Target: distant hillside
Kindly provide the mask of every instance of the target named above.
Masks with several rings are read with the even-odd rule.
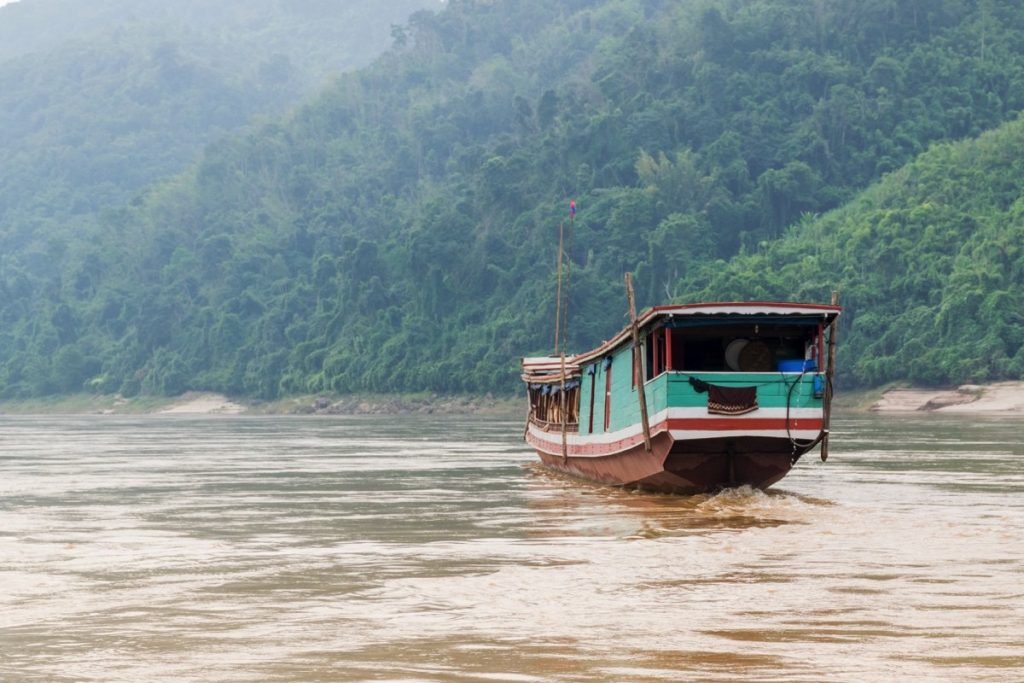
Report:
[[[810,258],[783,237],[851,199],[939,142],[972,137],[1015,118],[1024,103],[1024,9],[1017,3],[808,3],[797,0],[711,0],[695,3],[588,0],[451,1],[437,14],[418,14],[393,32],[396,49],[368,68],[343,78],[292,117],[213,144],[193,171],[151,188],[133,204],[108,211],[94,243],[41,243],[5,264],[0,319],[0,390],[8,397],[76,390],[171,393],[200,388],[269,398],[284,393],[373,390],[506,391],[515,385],[517,356],[551,349],[556,244],[570,197],[580,206],[571,240],[570,348],[594,345],[624,323],[623,271],[635,269],[642,304],[722,292],[741,299],[772,292],[821,299],[856,261],[853,241],[817,258],[819,280],[780,280],[797,261],[764,262],[764,271],[746,267],[756,258],[791,248],[794,260]],[[899,309],[906,296],[867,270],[843,290],[852,324],[864,319],[859,300],[885,312]],[[844,340],[845,380],[871,384],[899,374],[869,371],[874,351],[854,330]],[[878,341],[898,328],[883,314],[862,333]],[[998,284],[988,278],[981,286],[982,299]]]
[[[29,55],[44,55],[60,51],[70,44],[102,43],[113,35],[145,29],[165,32],[167,38],[198,36],[196,43],[204,52],[196,56],[207,57],[215,51],[221,52],[221,59],[245,70],[258,69],[260,55],[281,54],[296,66],[296,76],[310,83],[318,83],[340,71],[367,64],[391,43],[390,26],[403,23],[417,10],[440,8],[441,0],[251,0],[246,2],[195,0],[165,0],[158,2],[131,0],[22,0],[0,7],[0,63]]]
[[[1,242],[8,251],[22,247],[26,233],[61,231],[67,221],[89,222],[96,210],[127,201],[139,189],[196,161],[204,145],[249,123],[256,114],[275,115],[290,109],[337,74],[368,63],[391,44],[390,25],[403,23],[412,12],[437,2],[410,0],[327,2],[282,2],[274,0],[239,2],[104,0],[23,0],[0,8],[0,231],[22,235],[17,243]]]
[[[705,297],[802,298],[827,302],[830,288],[839,289],[845,309],[841,335],[843,342],[840,379],[863,387],[904,379],[925,386],[1024,378],[1024,119],[1019,119],[974,140],[936,146],[905,167],[889,175],[842,208],[818,218],[810,217],[792,228],[786,236],[755,253],[704,268],[685,284]]]

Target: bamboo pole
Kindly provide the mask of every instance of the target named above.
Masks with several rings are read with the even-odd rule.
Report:
[[[831,408],[833,393],[833,382],[835,362],[838,325],[838,315],[829,326],[829,332],[825,386],[823,425],[823,435],[821,443],[820,457],[822,462],[827,461],[830,430]],[[831,302],[833,306],[838,305],[838,293],[835,289],[832,293]]]
[[[644,437],[645,451],[652,452],[649,420],[644,388],[644,380],[640,365],[641,359],[638,322],[636,313],[634,292],[631,273],[627,271],[625,278],[633,343],[633,375],[636,379],[638,397]]]
[[[562,449],[563,463],[567,462],[568,453],[567,444],[567,399],[565,387],[566,370],[564,350],[561,354],[561,389],[560,393]]]
[[[527,389],[526,396],[528,404],[528,411],[526,423],[524,427],[523,439],[526,439],[529,432],[530,424],[535,415],[535,410],[534,403],[530,394],[529,382],[527,384]]]

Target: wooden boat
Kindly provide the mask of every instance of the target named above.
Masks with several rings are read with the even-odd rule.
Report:
[[[647,311],[611,339],[593,350],[578,355],[523,358],[522,367],[530,404],[526,438],[546,466],[598,482],[667,492],[694,493],[741,485],[765,488],[782,479],[803,455],[821,442],[823,460],[827,453],[836,321],[841,309],[833,304],[744,302],[657,306]]]

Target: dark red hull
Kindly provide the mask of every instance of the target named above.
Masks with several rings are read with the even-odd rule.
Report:
[[[686,440],[676,440],[666,430],[652,436],[650,453],[642,441],[627,449],[605,456],[578,456],[570,454],[566,457],[540,448],[540,443],[533,443],[541,460],[547,467],[601,483],[670,493],[693,494],[746,485],[761,489],[767,488],[783,478],[801,456],[817,444],[817,440],[793,443],[789,439],[751,436],[736,436]]]

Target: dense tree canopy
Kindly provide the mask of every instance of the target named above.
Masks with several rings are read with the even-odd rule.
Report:
[[[438,13],[420,12],[392,31],[393,50],[369,68],[344,76],[292,116],[211,144],[192,171],[153,185],[133,203],[107,210],[94,241],[38,241],[5,260],[0,281],[0,392],[16,396],[77,390],[172,393],[198,388],[267,397],[284,393],[417,390],[490,391],[514,387],[517,356],[551,350],[556,246],[570,197],[580,206],[569,237],[570,347],[594,345],[623,324],[622,272],[635,270],[642,303],[701,298],[826,298],[838,286],[849,305],[842,380],[866,385],[900,378],[929,383],[1020,376],[1020,271],[1009,225],[1020,225],[1020,145],[992,142],[931,145],[978,135],[1015,119],[1024,102],[1024,9],[1009,0],[811,3],[795,0],[710,0],[694,3],[588,0],[449,1]],[[992,135],[1014,138],[1016,121]],[[970,330],[958,327],[967,310],[976,322]]]
[[[1024,180],[1024,119],[1019,119],[975,140],[935,146],[840,209],[793,226],[783,238],[754,253],[704,267],[681,286],[700,291],[699,296],[776,298],[792,296],[827,301],[831,287],[841,292],[846,311],[842,333],[846,360],[839,376],[853,384],[876,385],[901,379],[928,386],[1024,377]]]

